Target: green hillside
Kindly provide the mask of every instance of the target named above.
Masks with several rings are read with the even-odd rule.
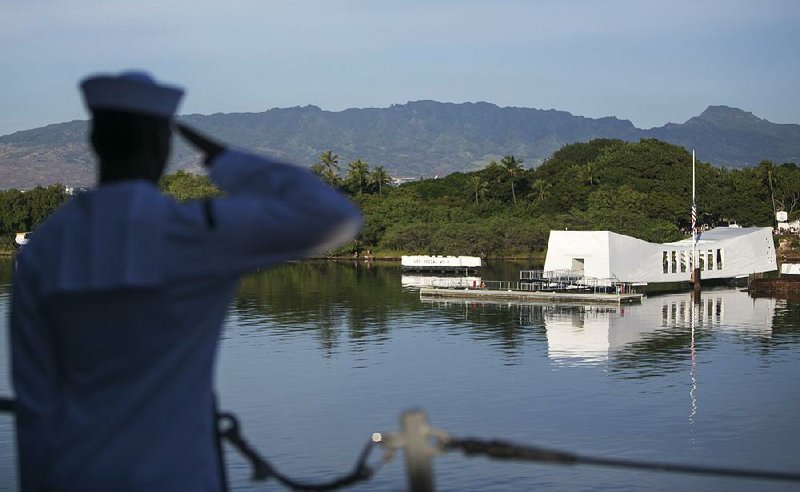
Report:
[[[365,225],[358,239],[336,253],[344,255],[372,253],[392,256],[405,253],[438,254],[468,254],[486,257],[539,255],[546,247],[550,229],[608,230],[655,242],[679,240],[690,233],[691,183],[691,155],[684,148],[654,139],[644,139],[636,143],[610,139],[599,139],[564,146],[534,169],[510,154],[477,171],[453,173],[441,178],[412,181],[393,187],[385,169],[360,159],[347,162],[331,150],[320,154],[311,169],[332,185],[350,194],[364,212]],[[744,226],[772,226],[775,211],[786,210],[793,220],[800,214],[800,171],[794,163],[775,164],[766,160],[753,167],[725,169],[700,161],[697,166],[699,225],[716,226],[734,222]],[[33,228],[66,197],[43,187],[34,193],[20,193],[15,190],[0,193],[0,234]],[[162,190],[182,200],[218,194],[207,178],[180,171],[162,179]]]

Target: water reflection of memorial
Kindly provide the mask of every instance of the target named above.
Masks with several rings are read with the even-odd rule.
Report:
[[[403,274],[401,277],[401,284],[404,289],[435,288],[470,288],[474,289],[481,286],[482,280],[480,276],[439,276],[431,275]]]
[[[601,309],[586,307],[544,311],[549,357],[557,361],[579,361],[583,363],[598,363],[611,360],[626,367],[639,366],[643,369],[657,365],[659,370],[684,360],[684,355],[693,348],[693,343],[701,343],[706,338],[725,333],[770,338],[776,303],[775,299],[752,299],[745,293],[734,290],[712,290],[702,292],[697,300],[693,299],[691,293],[685,293],[651,297],[640,305],[618,307],[614,309]]]
[[[543,332],[549,358],[557,363],[572,364],[608,364],[611,371],[633,369],[639,376],[684,368],[689,354],[714,337],[727,335],[765,342],[771,339],[776,310],[786,301],[765,298],[753,299],[745,292],[730,289],[703,291],[696,300],[687,292],[646,298],[640,306],[574,305],[470,300],[466,301],[452,300],[422,299],[422,304],[434,306],[443,313],[450,313],[476,325],[485,325],[485,329],[502,320],[509,325],[505,331],[505,336],[521,335],[531,330]]]

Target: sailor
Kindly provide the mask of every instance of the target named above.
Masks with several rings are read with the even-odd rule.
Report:
[[[91,115],[91,142],[99,162],[99,185],[94,191],[76,196],[41,225],[20,253],[14,279],[11,318],[12,379],[17,401],[17,435],[20,482],[22,491],[218,491],[224,488],[216,435],[212,382],[215,356],[223,320],[241,274],[259,268],[325,251],[352,239],[360,227],[361,217],[353,205],[306,170],[227,147],[179,123],[177,129],[202,152],[212,180],[227,194],[222,198],[179,203],[159,193],[157,182],[164,170],[170,149],[171,122],[184,92],[179,88],[157,83],[145,72],[90,76],[79,85]]]

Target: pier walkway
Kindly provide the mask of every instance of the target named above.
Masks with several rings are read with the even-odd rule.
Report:
[[[420,297],[492,300],[510,300],[528,302],[568,303],[593,304],[625,304],[640,303],[644,294],[632,293],[572,292],[564,291],[537,291],[515,290],[469,289],[425,288],[420,288]]]

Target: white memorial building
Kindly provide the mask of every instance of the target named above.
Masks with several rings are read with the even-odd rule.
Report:
[[[689,238],[672,243],[658,244],[607,231],[550,231],[544,272],[570,271],[572,275],[596,279],[609,285],[618,282],[645,284],[688,281],[694,266],[693,259],[693,239]],[[696,252],[702,279],[722,279],[742,277],[755,273],[777,270],[776,256],[771,227],[736,228],[721,227],[697,233]]]

